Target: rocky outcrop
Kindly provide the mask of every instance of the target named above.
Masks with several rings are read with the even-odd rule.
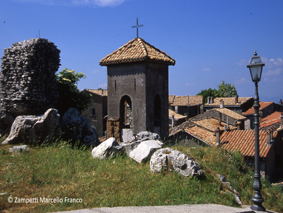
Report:
[[[130,151],[128,156],[137,162],[140,163],[144,162],[151,157],[154,152],[158,149],[162,148],[163,144],[163,143],[157,140],[149,140],[145,141],[142,141],[136,148],[131,151]]]
[[[81,116],[78,110],[74,108],[70,108],[64,115],[62,119],[62,123],[61,125],[63,133],[63,139],[66,140],[70,140],[74,143],[78,141],[82,144],[88,146],[92,145],[94,147],[100,144],[97,133],[95,131],[91,126],[89,122],[86,117]]]
[[[7,144],[30,143],[40,143],[53,140],[61,136],[60,117],[56,109],[48,109],[43,116],[36,116],[32,115],[28,116],[17,116],[12,125],[10,133],[6,140],[1,143],[3,144]]]
[[[152,172],[160,172],[163,170],[167,170],[171,171],[173,170],[178,173],[184,176],[187,176],[202,175],[203,173],[197,162],[193,161],[193,159],[192,159],[183,153],[169,148],[164,148],[156,151],[152,156],[150,162],[150,168]]]
[[[114,137],[108,139],[99,145],[97,147],[93,148],[92,153],[93,158],[95,158],[102,159],[111,158],[123,153],[123,149],[115,139]]]

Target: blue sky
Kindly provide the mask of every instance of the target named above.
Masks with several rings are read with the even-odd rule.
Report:
[[[85,0],[0,0],[0,57],[3,57],[4,50],[16,42],[38,37],[40,32],[40,37],[50,40],[61,50],[61,65],[59,71],[65,68],[73,69],[77,72],[83,72],[88,77],[79,82],[78,86],[80,90],[87,89],[107,88],[107,73],[106,68],[99,65],[100,60],[126,43],[136,37],[136,30],[131,27],[136,24],[136,18],[139,17],[139,24],[145,25],[139,29],[139,36],[151,44],[165,52],[176,60],[176,66],[169,66],[169,94],[182,95],[195,95],[203,89],[216,88],[223,80],[236,86],[239,96],[244,97],[254,97],[254,85],[251,80],[248,68],[246,66],[256,49],[265,64],[262,79],[259,85],[260,101],[273,101],[277,103],[283,98],[282,92],[283,66],[283,1],[275,0],[270,1],[264,0],[239,0],[235,1],[221,0]]]

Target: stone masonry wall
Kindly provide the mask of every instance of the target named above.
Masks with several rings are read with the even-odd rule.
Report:
[[[120,134],[120,119],[118,118],[116,119],[108,119],[107,122],[107,138],[114,137],[118,142],[122,141],[119,139],[121,139]]]
[[[31,114],[36,115],[41,114],[51,107],[55,107],[59,99],[59,93],[55,77],[55,73],[58,69],[60,65],[60,52],[54,44],[46,39],[42,38],[38,38],[14,43],[11,47],[4,50],[4,55],[2,58],[0,77],[0,110],[11,114],[14,116]]]

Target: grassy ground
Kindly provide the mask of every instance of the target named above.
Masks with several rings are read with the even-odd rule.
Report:
[[[234,197],[221,183],[215,174],[222,174],[241,195],[241,199],[244,204],[251,205],[253,174],[246,167],[240,154],[236,153],[230,153],[218,148],[196,148],[174,147],[197,160],[204,172],[204,176],[200,178],[195,177],[191,178],[181,176],[173,172],[164,171],[158,174],[150,172],[149,163],[139,164],[125,156],[120,156],[114,159],[103,160],[93,159],[90,150],[72,149],[65,144],[63,148],[61,144],[56,146],[36,147],[30,147],[31,152],[16,154],[12,154],[7,151],[13,145],[0,145],[0,193],[6,192],[10,193],[13,200],[12,204],[7,202],[9,196],[0,196],[0,212],[49,212],[99,207],[132,206],[165,205],[214,203],[231,206],[239,206],[235,201]],[[282,190],[278,187],[271,187],[267,181],[263,180],[262,194],[265,200],[264,205],[267,209],[283,213]]]

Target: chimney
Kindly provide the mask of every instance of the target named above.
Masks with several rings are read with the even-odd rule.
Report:
[[[279,103],[282,107],[283,103],[281,98]]]
[[[207,104],[210,104],[210,97],[208,95],[207,100]]]
[[[220,101],[220,108],[224,108],[224,102],[222,98]]]
[[[235,106],[238,102],[238,95],[236,95],[235,98]]]
[[[189,104],[189,95],[187,95],[187,104],[189,107],[190,102]]]
[[[175,112],[178,113],[178,106],[175,106]]]
[[[240,130],[241,125],[241,121],[238,121],[236,122],[237,130]]]
[[[211,101],[210,101],[212,105],[214,102],[214,98],[215,97],[211,96]]]
[[[219,145],[220,143],[220,130],[218,126],[215,131],[216,137],[216,141]]]
[[[174,115],[172,115],[172,129],[174,126]]]

